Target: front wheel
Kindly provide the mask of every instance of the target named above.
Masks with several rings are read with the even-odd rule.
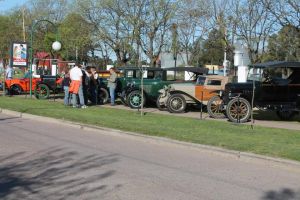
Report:
[[[169,111],[169,112],[174,113],[181,113],[185,112],[186,108],[186,101],[183,95],[179,94],[175,94],[171,95],[168,99],[167,103],[167,107]]]
[[[231,122],[237,122],[244,123],[248,121],[250,117],[251,113],[251,106],[247,99],[241,98],[234,98],[228,102],[226,110],[226,114],[228,118]]]
[[[137,90],[134,91],[130,92],[128,96],[127,97],[127,102],[130,107],[134,109],[142,108],[141,107],[142,103],[144,107],[146,101],[145,94],[143,94],[143,97],[141,91]]]
[[[225,117],[224,112],[224,104],[222,99],[219,96],[215,96],[213,97],[208,101],[207,105],[207,109],[208,113],[211,118],[214,118],[218,119],[223,118]]]
[[[48,86],[44,84],[41,84],[37,85],[34,91],[34,94],[37,99],[48,99],[50,95],[50,90]]]
[[[102,104],[106,104],[107,103],[109,98],[109,94],[107,90],[104,88],[100,88],[98,92],[98,103]]]

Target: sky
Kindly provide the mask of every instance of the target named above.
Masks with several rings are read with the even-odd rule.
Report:
[[[27,0],[0,0],[0,14],[3,14],[1,13],[6,12],[16,7],[17,7],[21,6],[27,2],[29,1]]]

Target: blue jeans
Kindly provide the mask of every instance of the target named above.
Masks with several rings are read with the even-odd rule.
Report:
[[[80,104],[81,106],[85,105],[84,100],[83,91],[82,84],[81,82],[78,93]],[[77,94],[72,94],[72,102],[73,106],[77,106]]]
[[[110,97],[110,101],[113,106],[115,103],[115,91],[116,87],[111,87],[113,86],[109,87]]]
[[[64,95],[65,93],[64,98],[64,105],[69,105],[70,103],[69,87],[70,86],[64,86]]]

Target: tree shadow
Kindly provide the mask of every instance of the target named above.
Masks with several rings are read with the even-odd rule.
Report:
[[[300,189],[299,191],[295,191],[291,189],[287,188],[284,188],[279,191],[275,191],[273,190],[266,192],[263,198],[261,199],[266,200],[300,200]]]
[[[30,154],[24,152],[20,152],[5,156],[0,156],[0,199],[6,200],[15,199],[49,199],[47,198],[56,199],[99,199],[99,195],[112,191],[121,187],[121,185],[107,185],[105,180],[113,175],[117,172],[108,168],[109,165],[119,161],[118,155],[113,154],[101,156],[95,154],[85,155],[84,156],[75,151],[72,151],[65,148],[56,148],[49,148],[39,152]]]

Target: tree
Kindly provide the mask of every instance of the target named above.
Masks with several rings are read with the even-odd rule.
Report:
[[[201,57],[201,62],[204,64],[209,63],[213,64],[222,65],[224,58],[224,53],[225,47],[223,37],[223,32],[219,30],[215,29],[211,31],[210,32],[208,38],[204,43],[203,48],[203,54]]]
[[[262,0],[263,4],[268,11],[272,14],[281,25],[282,26],[290,25],[295,27],[299,29],[300,27],[300,1],[298,0]]]
[[[196,64],[199,57],[201,42],[208,32],[209,26],[207,22],[210,17],[209,14],[209,3],[206,1],[200,1],[188,0],[186,1],[179,1],[177,6],[175,19],[174,19],[176,26],[178,34],[177,51],[182,51],[185,53],[188,66],[189,65]]]
[[[267,53],[263,56],[264,61],[275,60],[279,60],[284,61],[282,60],[291,61],[296,61],[300,60],[300,32],[299,28],[289,25],[282,27],[282,29],[277,33],[279,34],[274,34],[269,38],[268,43],[268,49]]]
[[[261,62],[261,55],[266,52],[267,39],[270,34],[274,32],[274,20],[272,17],[270,12],[265,8],[260,0],[246,0],[244,1],[234,0],[234,4],[231,6],[233,9],[233,13],[232,11],[234,21],[236,28],[234,33],[238,38],[243,40],[247,45],[249,52],[250,59],[252,63]]]
[[[88,58],[88,53],[92,48],[93,50],[92,35],[93,27],[80,15],[76,13],[71,13],[66,16],[66,17],[62,22],[59,27],[60,34],[61,36],[61,40],[63,44],[63,48],[61,52],[62,56],[67,59],[74,60],[79,58],[81,60],[87,60]]]
[[[3,59],[7,62],[9,57],[10,47],[11,43],[14,41],[21,41],[22,35],[22,27],[16,23],[17,20],[14,15],[8,16],[4,16],[0,15],[0,28],[1,26],[0,33],[0,58],[5,58]]]

